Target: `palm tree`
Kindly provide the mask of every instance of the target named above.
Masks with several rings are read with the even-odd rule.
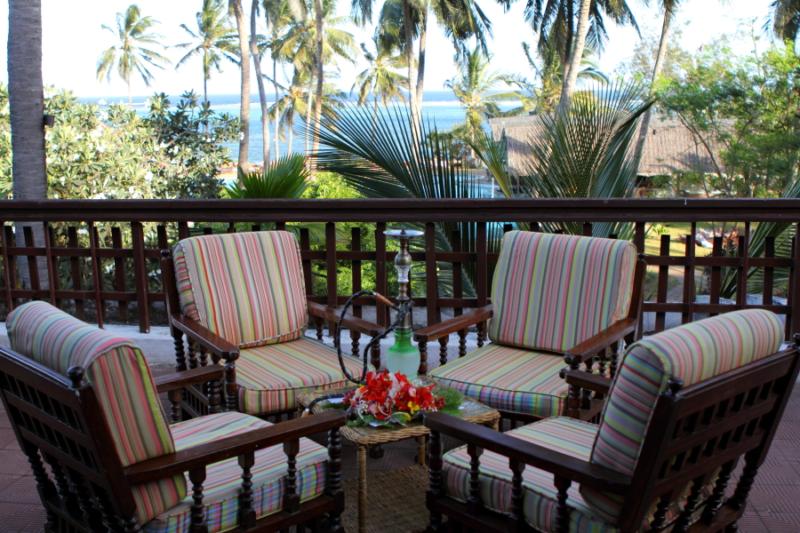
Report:
[[[307,70],[295,69],[291,83],[288,87],[280,87],[284,94],[273,105],[271,111],[276,115],[280,116],[280,124],[286,129],[287,149],[287,153],[291,154],[293,150],[294,130],[296,116],[306,115],[309,110],[308,102],[310,93],[308,86],[308,79],[311,75]],[[276,139],[278,135],[278,129],[276,129]]]
[[[8,77],[11,133],[13,197],[18,200],[38,200],[47,198],[45,139],[43,123],[44,109],[42,70],[42,32],[40,0],[10,0],[9,5],[9,17],[7,69]],[[23,226],[32,226],[35,245],[44,245],[44,233],[41,223],[15,223],[19,243],[22,242]],[[48,280],[46,262],[38,261],[39,280]],[[27,265],[23,263],[20,270],[23,282],[29,286]]]
[[[680,0],[661,0],[661,5],[664,13],[661,33],[650,84],[650,93],[653,94],[656,82],[660,75],[663,65],[668,45],[668,37],[671,23]],[[643,118],[636,148],[637,154],[641,155],[647,136],[651,117],[652,109],[648,109]]]
[[[451,41],[459,57],[466,49],[466,41],[473,36],[481,47],[486,51],[486,35],[490,32],[491,24],[475,0],[436,1],[432,0],[386,0],[381,10],[377,34],[383,46],[397,49],[406,56],[411,104],[411,121],[415,124],[419,123],[423,96],[428,24],[429,18],[433,15]],[[358,0],[358,5],[354,5],[362,15],[359,19],[367,19],[367,14],[371,14],[371,0]]]
[[[248,27],[241,0],[228,0],[228,7],[235,20],[238,34],[240,75],[240,130],[238,164],[239,168],[247,168],[249,164],[249,121],[250,99],[250,65]]]
[[[558,53],[562,70],[562,94],[569,96],[573,91],[584,53],[584,49],[587,45],[595,51],[602,51],[604,43],[608,37],[605,27],[605,18],[608,17],[618,24],[630,24],[638,31],[638,26],[631,10],[625,0],[526,0],[525,16],[539,36],[537,47],[543,58],[551,47]]]
[[[150,31],[158,22],[150,16],[142,16],[137,5],[131,4],[124,13],[116,13],[116,30],[105,24],[101,27],[116,36],[118,42],[108,48],[102,53],[98,62],[97,75],[98,80],[103,78],[110,79],[115,64],[118,75],[126,83],[128,90],[128,102],[131,103],[131,77],[135,72],[139,74],[144,82],[148,87],[153,76],[148,67],[163,68],[162,64],[169,63],[168,59],[160,54],[156,49],[162,47],[159,40],[159,36]]]
[[[284,30],[294,21],[287,0],[263,0],[263,6],[266,20],[270,33],[269,45],[272,64],[272,80],[274,92],[274,101],[277,102],[279,98],[279,85],[277,79],[277,66],[279,61],[284,61],[289,58],[281,55],[279,37]],[[278,106],[273,106],[274,112],[273,120],[274,120],[275,141],[274,152],[275,157],[280,157],[279,146],[279,127],[280,115]]]
[[[489,93],[496,87],[498,83],[505,80],[503,76],[489,70],[489,58],[479,49],[465,51],[463,59],[459,63],[459,76],[445,83],[451,89],[456,97],[465,109],[465,136],[468,141],[474,141],[479,130],[481,130],[484,119],[499,115],[500,109],[496,101],[508,95],[502,94],[493,95]]]
[[[221,0],[203,0],[202,10],[196,13],[197,33],[184,24],[180,26],[194,41],[175,45],[179,48],[188,49],[187,53],[180,59],[175,67],[179,67],[195,55],[201,55],[203,75],[203,91],[204,101],[208,102],[207,83],[210,78],[212,69],[216,69],[220,73],[222,59],[226,58],[234,62],[238,62],[235,49],[235,36],[227,18],[226,8]]]
[[[229,198],[240,199],[271,198],[301,198],[306,188],[309,175],[304,154],[295,154],[276,159],[273,163],[265,164],[262,170],[250,172],[245,172],[239,169],[239,183],[234,185],[228,185],[225,192]]]
[[[364,105],[370,95],[372,96],[374,113],[377,113],[378,101],[382,102],[384,106],[394,98],[404,99],[402,89],[408,87],[408,78],[397,71],[406,66],[406,56],[393,54],[391,49],[384,48],[378,39],[373,39],[376,53],[369,51],[365,43],[360,44],[363,54],[368,63],[367,67],[357,75],[351,91],[357,88],[359,97],[358,101],[359,105]]]
[[[772,29],[776,36],[784,40],[796,40],[800,26],[800,0],[773,0],[771,7],[771,17]]]
[[[295,76],[292,83],[301,78],[307,81],[311,89],[307,92],[306,115],[307,131],[311,132],[310,125],[316,116],[317,104],[324,107],[324,85],[321,99],[317,96],[320,92],[317,60],[318,26],[316,21],[301,15],[296,17],[275,45],[277,52],[284,57],[291,57],[296,73],[303,72]],[[325,31],[322,35],[322,64],[330,64],[340,57],[352,62],[355,51],[355,47],[353,35],[340,27],[350,22],[347,17],[336,17],[335,12],[335,4],[327,1],[323,6],[324,24]],[[312,141],[316,138],[312,133],[312,137],[306,139]]]
[[[262,159],[265,166],[270,162],[270,134],[268,120],[269,115],[268,113],[266,97],[266,90],[261,65],[262,58],[266,48],[266,44],[263,37],[257,34],[257,19],[259,15],[259,0],[252,0],[250,19],[250,37],[249,46],[255,70],[258,90],[259,92],[260,116],[262,132]],[[262,41],[260,47],[259,40]]]

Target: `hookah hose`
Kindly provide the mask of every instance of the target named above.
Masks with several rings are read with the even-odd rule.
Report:
[[[403,302],[398,306],[381,294],[371,290],[365,289],[352,294],[346,301],[341,311],[336,324],[334,339],[334,346],[336,347],[338,360],[343,374],[349,382],[359,385],[366,384],[366,375],[368,371],[368,359],[370,350],[400,325],[410,310],[410,300]],[[371,296],[381,303],[397,311],[395,320],[381,333],[371,338],[362,352],[362,358],[363,362],[361,375],[358,379],[351,374],[345,365],[341,342],[342,324],[349,309],[353,304],[354,300],[365,295]],[[344,397],[342,394],[327,394],[314,399],[304,410],[304,415],[312,413],[312,408],[319,402],[331,399]]]

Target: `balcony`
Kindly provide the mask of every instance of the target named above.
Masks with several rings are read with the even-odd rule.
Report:
[[[0,319],[13,307],[31,299],[46,299],[82,319],[103,326],[125,326],[156,338],[167,320],[159,267],[160,252],[189,235],[274,228],[295,231],[300,242],[307,295],[328,306],[341,306],[350,294],[364,287],[394,295],[393,244],[382,235],[385,229],[401,225],[422,228],[425,236],[412,247],[414,324],[417,328],[488,303],[500,234],[520,225],[534,230],[579,232],[588,235],[628,238],[634,243],[648,265],[642,317],[645,335],[733,309],[763,307],[783,317],[787,339],[800,330],[800,248],[796,237],[785,241],[757,229],[764,226],[800,228],[800,200],[682,200],[383,200],[165,201],[160,200],[0,202]],[[795,506],[800,489],[800,392],[795,392],[768,458],[759,475],[740,528],[745,531],[795,531],[800,529],[800,513]],[[3,412],[0,429],[0,520],[12,530],[41,531],[44,517],[27,467]],[[468,331],[465,338],[444,339],[428,349],[423,365],[430,369],[458,354],[462,342],[473,342],[477,332]],[[413,446],[388,449],[384,459],[370,463],[370,469],[396,469],[413,463]],[[386,326],[389,320],[388,308],[364,299],[356,301],[354,312]],[[344,452],[346,478],[354,476],[353,453]],[[424,515],[424,478],[417,501]],[[351,350],[357,352],[361,338],[353,331]],[[163,337],[165,354],[171,351],[171,337]]]

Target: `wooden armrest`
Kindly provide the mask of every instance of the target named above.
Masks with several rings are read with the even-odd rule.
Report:
[[[611,384],[611,379],[600,375],[578,370],[564,370],[562,374],[568,384],[572,385],[598,393],[606,395],[609,391]]]
[[[142,483],[181,474],[197,467],[214,463],[250,452],[262,449],[295,439],[306,437],[342,426],[345,422],[345,414],[341,411],[332,410],[321,414],[294,419],[192,447],[170,454],[150,459],[132,465],[123,470],[130,484]]]
[[[429,342],[467,328],[471,326],[487,320],[491,318],[493,314],[493,309],[491,304],[478,308],[468,313],[425,327],[414,332],[414,339],[419,342]]]
[[[174,327],[185,334],[192,340],[201,344],[202,347],[226,360],[235,360],[238,356],[239,352],[239,348],[225,339],[215,334],[199,323],[186,317],[172,315],[171,322]]]
[[[583,359],[592,357],[602,350],[621,340],[627,335],[635,330],[637,325],[637,319],[633,318],[626,318],[615,323],[610,326],[596,335],[585,340],[566,352],[567,355],[574,357],[576,362],[580,363]]]
[[[429,413],[424,416],[424,423],[429,429],[443,433],[465,442],[536,467],[562,477],[578,482],[582,485],[617,494],[623,494],[629,489],[631,480],[629,476],[602,466],[585,461],[549,448],[531,443],[443,413]]]
[[[383,332],[385,328],[377,324],[358,317],[346,317],[342,322],[342,326],[353,331],[372,336],[376,336]],[[327,321],[337,323],[339,318],[335,308],[324,306],[318,303],[309,300],[308,305],[310,315],[323,319]]]
[[[189,385],[217,380],[222,381],[224,377],[224,367],[217,365],[209,365],[188,370],[175,372],[153,378],[159,393],[184,388]]]
[[[313,301],[309,299],[307,303],[308,307],[309,314],[314,317],[326,319],[328,318],[327,311],[327,307],[319,303]]]

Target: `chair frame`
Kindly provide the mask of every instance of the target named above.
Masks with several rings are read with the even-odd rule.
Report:
[[[207,465],[236,456],[243,473],[240,500],[239,527],[234,531],[272,531],[295,525],[307,525],[332,531],[342,531],[340,516],[345,506],[341,475],[341,438],[338,430],[345,423],[344,414],[333,412],[293,420],[219,440],[124,467],[112,451],[114,444],[93,388],[84,378],[84,368],[72,366],[65,377],[29,358],[8,349],[0,348],[0,394],[20,446],[30,463],[47,520],[46,531],[139,531],[131,485],[188,472],[194,501],[191,512],[191,532],[196,533],[207,531],[202,500]],[[250,474],[256,450],[282,443],[288,459],[283,511],[256,520],[252,505],[253,489]],[[296,461],[300,438],[322,433],[328,433],[328,473],[325,494],[301,505],[297,492]],[[155,380],[159,392],[169,392],[188,385],[221,378],[224,369],[210,367],[174,373]]]
[[[650,527],[653,531],[665,526],[667,510],[684,486],[692,484],[685,502],[679,502],[681,511],[671,528],[678,532],[720,531],[734,526],[744,512],[746,501],[759,467],[765,459],[800,369],[800,336],[796,335],[793,346],[752,363],[683,389],[679,380],[670,380],[668,390],[657,399],[652,420],[659,420],[648,429],[633,476],[628,476],[602,466],[438,413],[427,415],[424,423],[431,431],[429,452],[430,480],[427,503],[430,513],[430,531],[443,531],[443,515],[464,527],[493,531],[532,531],[524,519],[522,473],[525,464],[553,473],[557,496],[557,532],[568,532],[570,511],[567,492],[572,482],[622,496],[624,512],[618,525],[622,532],[638,531],[650,510],[651,502],[658,501]],[[512,515],[503,515],[487,510],[481,504],[478,477],[481,451],[485,449],[507,456],[512,474]],[[466,504],[447,497],[443,482],[442,433],[467,442],[471,463],[469,497]],[[741,457],[745,459],[743,470],[732,496],[726,499],[725,492],[732,473]],[[714,479],[714,487],[709,497],[701,502],[703,487]],[[701,520],[691,525],[691,515],[702,507]]]
[[[603,399],[617,370],[617,354],[620,342],[632,343],[641,336],[640,322],[646,266],[643,256],[639,255],[636,263],[632,297],[628,315],[597,334],[564,352],[536,351],[564,357],[565,367],[561,374],[569,386],[565,415],[586,420],[596,419],[602,409]],[[478,348],[485,344],[486,322],[493,317],[493,305],[489,304],[470,312],[415,331],[414,336],[420,350],[420,374],[427,373],[427,343],[437,340],[446,347],[447,339],[450,334],[457,333],[461,340],[459,347],[459,357],[466,356],[466,344],[464,340],[468,328],[476,326],[478,331]],[[542,417],[512,411],[500,410],[502,417],[513,422],[529,422],[538,420]],[[447,348],[440,350],[440,366],[447,363]],[[608,377],[604,375],[608,364]]]
[[[161,251],[161,269],[169,319],[170,332],[173,338],[176,357],[176,369],[180,371],[207,366],[209,353],[212,362],[215,366],[222,363],[225,370],[225,407],[229,410],[238,410],[238,389],[236,383],[236,361],[239,356],[239,347],[212,332],[200,323],[182,314],[180,306],[172,254],[170,250],[166,249]],[[309,318],[314,323],[317,339],[321,341],[323,337],[323,326],[326,321],[332,329],[338,318],[334,309],[315,302],[308,296],[307,305]],[[358,338],[362,334],[377,336],[385,330],[382,326],[357,317],[349,317],[342,320],[342,325],[350,330],[353,341],[352,354],[359,356]],[[193,416],[208,413],[208,406],[205,394],[196,388],[186,388],[181,409]],[[370,354],[370,362],[376,368],[380,368],[380,346],[376,343],[372,348]],[[293,418],[297,412],[296,408],[287,411],[272,413],[268,417],[279,419],[284,415]],[[184,343],[184,334],[188,341],[188,354]]]

